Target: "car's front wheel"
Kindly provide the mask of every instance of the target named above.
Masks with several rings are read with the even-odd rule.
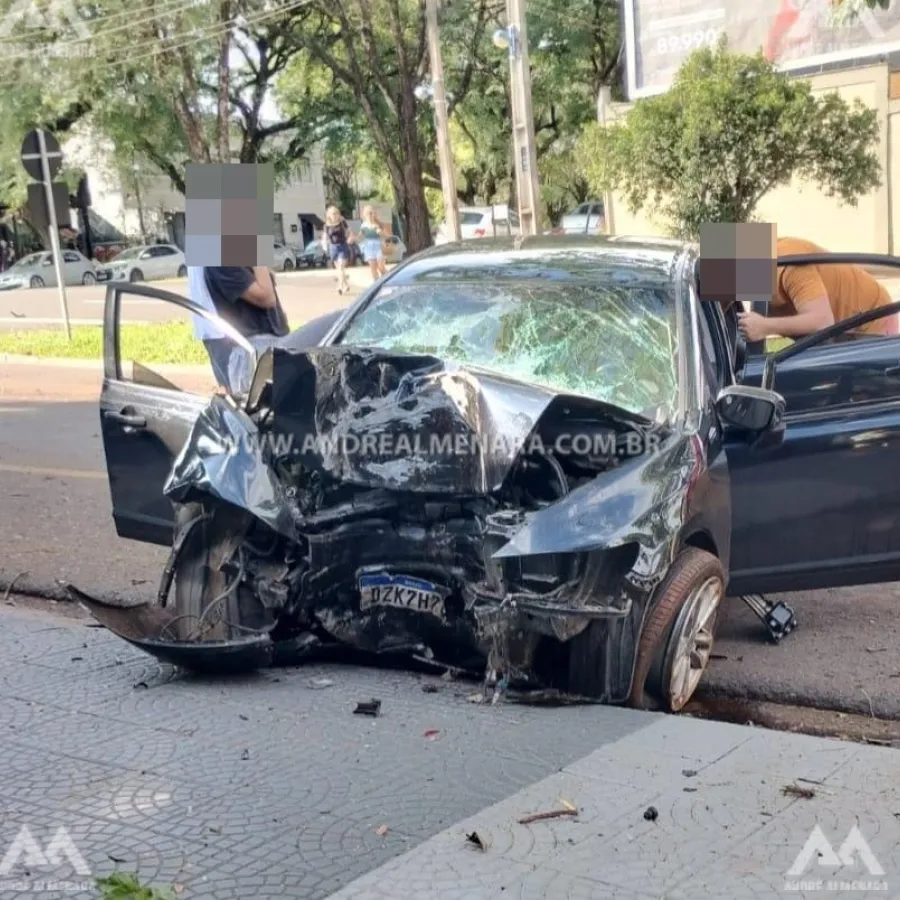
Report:
[[[142,281],[144,277],[142,272],[138,269],[133,269],[129,276],[129,281],[132,283],[136,283]]]
[[[182,278],[187,277],[187,267],[183,265],[179,267],[177,273],[177,277]]]
[[[294,264],[292,260],[286,257],[283,264],[283,271],[288,272],[294,270]]]
[[[84,285],[92,285],[96,283],[96,277],[91,272],[87,272],[83,274],[82,283]]]
[[[689,546],[679,554],[653,598],[653,605],[646,619],[639,642],[631,695],[629,699],[630,705],[642,708],[657,706],[667,712],[679,712],[687,705],[705,674],[711,658],[720,607],[725,594],[726,576],[721,563],[712,553]]]
[[[33,276],[30,280],[30,288],[40,288],[45,286],[44,280],[39,276]]]

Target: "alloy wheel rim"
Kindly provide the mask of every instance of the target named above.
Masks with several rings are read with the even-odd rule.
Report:
[[[677,711],[684,707],[695,691],[709,664],[714,641],[714,631],[717,614],[724,592],[720,578],[711,577],[697,586],[680,612],[672,638],[675,643],[669,674],[667,689],[670,708]]]

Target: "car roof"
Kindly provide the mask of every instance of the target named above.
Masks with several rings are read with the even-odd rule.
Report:
[[[596,277],[601,271],[620,269],[643,273],[651,281],[672,280],[675,263],[691,245],[678,242],[660,241],[653,238],[633,238],[618,240],[588,235],[543,236],[490,238],[440,245],[425,251],[398,268],[390,279],[392,286],[432,280],[484,280],[487,276],[492,280],[570,280]]]

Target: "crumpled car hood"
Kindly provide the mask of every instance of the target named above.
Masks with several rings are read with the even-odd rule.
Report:
[[[346,483],[366,487],[419,492],[482,495],[499,489],[542,416],[564,394],[473,367],[454,365],[433,357],[355,348],[329,347],[300,352],[277,348],[272,350],[274,434],[291,443],[303,464]],[[610,413],[614,419],[631,418],[626,412],[596,401],[598,413]],[[646,426],[647,420],[633,417]]]

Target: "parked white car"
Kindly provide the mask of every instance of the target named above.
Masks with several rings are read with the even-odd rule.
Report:
[[[581,205],[571,212],[563,216],[559,226],[553,231],[557,234],[596,234],[605,232],[605,215],[603,201],[590,201]]]
[[[297,266],[296,254],[293,248],[283,243],[275,242],[274,247],[274,269],[282,271],[293,271]]]
[[[44,251],[25,256],[0,275],[0,290],[10,290],[24,288],[38,288],[57,285],[56,271],[51,252]],[[78,251],[64,250],[62,255],[64,280],[67,285],[94,284],[98,274],[94,264]]]
[[[459,207],[461,240],[482,238],[518,236],[521,232],[518,213],[503,203],[491,206],[477,207]],[[439,227],[435,237],[435,244],[448,243],[452,241],[448,225],[445,220]]]
[[[398,236],[392,234],[384,237],[382,243],[385,258],[385,262],[393,264],[402,261],[407,252],[407,248],[405,244]],[[366,262],[364,244],[358,247],[361,259]]]
[[[98,270],[98,281],[120,281],[139,282],[188,276],[185,255],[175,244],[155,244],[128,248]]]

